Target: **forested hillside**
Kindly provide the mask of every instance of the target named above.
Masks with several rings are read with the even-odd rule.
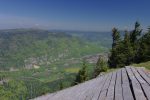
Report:
[[[12,70],[17,68],[25,68],[32,69],[34,65],[39,66],[48,66],[53,63],[62,60],[60,59],[64,59],[80,57],[91,54],[95,54],[100,52],[106,50],[106,48],[102,47],[99,42],[93,42],[77,37],[71,36],[73,35],[66,34],[62,32],[50,32],[45,30],[35,29],[11,29],[9,30],[0,30],[0,69],[7,70],[11,68]]]

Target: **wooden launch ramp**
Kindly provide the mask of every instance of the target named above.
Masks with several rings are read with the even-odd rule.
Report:
[[[128,66],[126,66],[126,67],[110,73],[103,75],[91,80],[86,82],[72,87],[64,90],[49,94],[38,97],[33,100],[150,100],[150,74],[144,68],[140,68]]]

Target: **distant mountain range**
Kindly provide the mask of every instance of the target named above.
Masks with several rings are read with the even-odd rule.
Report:
[[[92,42],[97,42],[101,44],[102,46],[110,48],[111,46],[112,41],[111,32],[84,32],[70,31],[71,32],[67,32],[65,33],[73,36],[79,37],[85,40]]]
[[[49,30],[52,32],[62,32],[72,36],[78,37],[83,39],[87,41],[93,42],[97,42],[101,44],[103,46],[109,48],[111,48],[112,42],[112,32],[111,31],[109,32],[110,31],[106,32],[108,31],[103,32],[99,32],[89,31],[74,31],[60,30]],[[122,37],[124,36],[124,31],[120,31],[121,38]]]

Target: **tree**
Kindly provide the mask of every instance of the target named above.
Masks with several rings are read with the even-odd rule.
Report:
[[[101,56],[99,56],[99,58],[96,64],[96,66],[94,70],[93,76],[94,78],[98,76],[101,72],[106,72],[108,68],[107,65],[107,64],[103,57]]]
[[[111,31],[113,32],[112,36],[113,40],[112,47],[109,58],[108,62],[110,67],[115,67],[113,68],[119,67],[123,67],[127,65],[129,65],[133,63],[138,63],[148,61],[150,60],[150,40],[149,42],[150,38],[150,27],[149,27],[147,32],[143,35],[141,37],[142,30],[139,23],[137,22],[135,23],[135,27],[132,32],[125,31],[124,39],[122,41],[120,38],[118,30],[115,28]]]
[[[26,86],[25,86],[23,81],[15,80],[11,80],[8,82],[4,82],[4,84],[0,86],[0,99],[3,100],[26,100],[27,93],[27,89]]]
[[[84,60],[82,67],[79,71],[77,75],[76,74],[76,78],[74,82],[74,85],[78,85],[76,84],[81,83],[87,80],[88,76],[87,75],[87,66]]]
[[[130,38],[131,44],[133,48],[133,55],[134,55],[132,59],[133,59],[133,62],[136,62],[138,58],[137,55],[137,54],[139,47],[139,40],[141,39],[139,39],[142,32],[142,30],[139,23],[137,22],[135,22],[135,26],[134,30],[130,32]]]
[[[112,35],[113,39],[112,48],[116,47],[119,43],[121,39],[120,38],[120,34],[118,30],[119,29],[113,28],[112,31]]]
[[[130,40],[133,45],[137,42],[138,38],[141,34],[142,30],[140,27],[139,21],[138,23],[136,20],[135,25],[135,27],[133,31],[131,31],[130,36]]]
[[[143,48],[145,47],[144,45],[146,44],[141,45],[141,46],[140,48],[140,39],[141,39],[140,37],[142,30],[140,27],[140,25],[137,21],[135,24],[135,26],[134,30],[130,32],[126,31],[125,30],[124,40],[120,39],[120,36],[118,31],[115,27],[112,31],[113,32],[112,36],[113,40],[111,52],[108,62],[110,67],[115,67],[113,68],[119,67],[123,67],[130,64],[139,61],[136,59],[140,59],[138,57],[138,53],[139,55],[141,51],[138,51],[141,49],[142,51],[141,47]],[[146,41],[148,41],[147,39]],[[143,43],[142,41],[141,43]]]
[[[123,50],[124,48],[123,52],[125,56],[126,59],[125,64],[126,65],[128,65],[132,63],[133,61],[134,53],[133,52],[133,48],[131,44],[130,37],[130,35],[128,31],[125,31],[125,33],[123,43],[123,47],[124,45]]]
[[[63,82],[61,80],[59,84],[59,89],[62,90],[63,88]]]
[[[150,59],[150,28],[148,28],[148,32],[141,37],[139,41],[139,48],[137,54],[137,58],[136,62],[139,63],[145,61],[149,61]]]
[[[120,34],[118,30],[119,29],[113,28],[112,31],[112,36],[113,40],[112,47],[111,54],[108,61],[109,65],[110,66],[116,68],[117,64],[117,60],[118,48],[119,44],[121,40],[120,38]]]

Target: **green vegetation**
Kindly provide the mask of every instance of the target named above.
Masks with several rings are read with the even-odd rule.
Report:
[[[76,74],[76,78],[73,84],[76,85],[85,81],[89,78],[88,77],[87,73],[88,75],[87,70],[87,66],[84,60],[82,67],[79,71],[77,75]]]
[[[16,100],[21,100],[19,99],[25,100],[25,98],[27,95],[27,89],[24,84],[24,83],[25,82],[12,80],[7,83],[4,83],[4,85],[0,85],[0,99],[3,100],[13,100],[11,99]]]
[[[138,63],[146,61],[149,61],[150,59],[150,41],[149,43],[150,37],[150,29],[148,29],[148,33],[147,31],[144,35],[140,35],[142,34],[142,30],[139,23],[137,22],[136,21],[134,30],[130,31],[131,32],[125,31],[125,35],[123,39],[121,39],[120,34],[120,33],[115,27],[112,32],[113,32],[112,36],[113,38],[113,42],[111,52],[111,56],[110,54],[109,60],[108,62],[110,67],[112,68],[116,68],[123,67],[127,65],[129,65],[133,63]]]
[[[64,59],[77,58],[87,55],[94,54],[107,50],[99,44],[101,43],[95,42],[93,42],[69,35],[59,32],[60,33],[55,33],[43,30],[33,29],[14,29],[12,30],[1,30],[0,33],[0,69],[3,70],[8,70],[13,69],[13,70],[25,68],[33,68],[34,65],[41,66],[45,66],[47,67],[56,62],[63,61]]]
[[[83,38],[76,37],[59,32],[55,33],[43,30],[33,29],[15,29],[11,30],[0,30],[0,70],[1,68],[0,75],[0,99],[5,100],[12,100],[10,99],[18,100],[22,99],[23,100],[31,99],[44,94],[54,92],[62,89],[71,86],[75,79],[78,72],[81,68],[82,64],[81,60],[85,57],[84,56],[100,53],[107,50],[107,49],[103,47],[100,43],[96,41],[97,42],[81,39]],[[92,77],[93,69],[94,64],[86,63],[87,67],[86,66],[87,79],[90,79]]]
[[[65,72],[76,73],[81,69],[78,67],[73,67],[71,68],[65,68]]]
[[[5,99],[12,100],[9,98],[15,98],[15,100],[20,100],[20,97],[24,98],[22,99],[27,99],[34,98],[41,95],[48,93],[54,92],[71,86],[75,79],[77,74],[78,70],[82,68],[79,67],[83,65],[82,62],[77,64],[77,66],[75,62],[74,66],[70,61],[70,64],[68,66],[62,65],[62,62],[60,62],[60,65],[57,61],[57,65],[53,67],[41,67],[38,69],[33,69],[27,70],[29,69],[24,69],[17,71],[6,71],[0,72],[0,78],[2,83],[0,86],[0,97],[5,100]],[[86,70],[88,77],[87,76],[88,80],[91,76],[92,71],[93,73],[93,68],[94,64],[92,64],[86,63],[87,67]],[[14,84],[20,88],[22,90],[17,90],[16,88],[15,92],[11,90],[11,86],[7,87],[7,84]],[[3,95],[4,92],[7,95]],[[67,60],[66,62],[68,62]],[[69,66],[71,67],[68,67]]]
[[[100,56],[96,64],[96,67],[94,69],[93,76],[94,78],[98,76],[101,72],[106,72],[108,70],[108,66],[107,63],[102,56]]]
[[[0,92],[0,97],[5,99],[1,99],[3,100],[7,99],[8,98],[8,100],[11,100],[12,97],[16,99],[13,100],[19,100],[20,96],[25,99],[28,99],[36,97],[49,92],[53,92],[59,90],[62,86],[60,88],[60,82],[64,82],[63,83],[63,88],[65,88],[71,85],[71,83],[73,80],[75,76],[75,73],[67,73],[64,71],[60,69],[61,70],[48,70],[51,68],[42,68],[38,69],[26,70],[11,72],[7,71],[5,72],[1,72],[0,75],[2,77],[1,80],[2,84],[0,86],[1,87]],[[10,89],[14,87],[12,87],[7,84],[15,84],[16,89]],[[20,89],[25,89],[23,90],[17,90],[17,89],[18,85]],[[7,95],[2,95],[5,94]],[[7,98],[5,98],[6,96]]]
[[[144,67],[150,70],[150,61],[146,62],[144,62],[137,64],[132,64],[132,66],[140,67]]]

